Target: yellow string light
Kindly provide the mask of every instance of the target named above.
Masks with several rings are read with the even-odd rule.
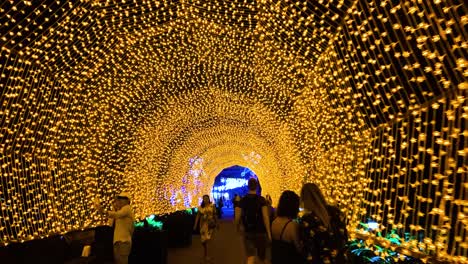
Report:
[[[403,230],[422,240],[407,241],[401,245],[408,254],[419,253],[459,263],[468,263],[467,216],[467,104],[466,7],[456,1],[377,1],[345,0],[311,1],[196,0],[62,1],[5,1],[0,6],[1,27],[0,40],[0,245],[98,225],[104,223],[92,207],[96,195],[108,204],[117,191],[125,190],[133,193],[135,213],[140,217],[155,213],[166,213],[196,205],[202,195],[209,192],[215,177],[222,169],[234,165],[248,166],[259,176],[263,189],[276,200],[284,189],[299,191],[303,181],[318,182],[331,203],[339,204],[347,215],[351,237],[368,232],[359,228],[359,222],[371,218],[379,223],[379,231],[394,229]],[[367,243],[380,238],[369,237]]]

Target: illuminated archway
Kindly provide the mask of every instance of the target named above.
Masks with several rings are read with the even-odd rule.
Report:
[[[464,182],[467,178],[466,119],[467,113],[466,6],[455,1],[365,1],[357,0],[323,1],[218,0],[106,1],[97,0],[67,1],[44,0],[40,1],[3,1],[0,14],[3,29],[0,41],[0,169],[0,244],[32,239],[106,223],[93,207],[93,201],[98,195],[107,206],[118,191],[126,190],[133,194],[136,216],[170,212],[191,206],[202,193],[208,192],[217,174],[225,167],[240,165],[254,169],[267,192],[276,195],[286,189],[298,190],[304,180],[318,183],[332,202],[339,204],[348,218],[350,234],[368,235],[358,222],[368,216],[378,221],[383,230],[398,229],[415,235],[424,234],[424,239],[401,243],[404,250],[465,263],[468,252],[466,217],[462,209],[467,200]],[[244,155],[254,150],[263,158],[257,163]],[[201,184],[194,184],[193,171],[203,171]],[[184,188],[191,191],[190,198],[176,193]]]
[[[242,197],[248,193],[248,181],[251,177],[257,180],[259,184],[257,190],[257,194],[260,195],[262,194],[262,190],[261,183],[256,175],[253,171],[248,168],[240,166],[232,166],[222,170],[216,177],[214,181],[213,188],[211,193],[213,198],[217,200],[222,198],[228,200],[232,200],[236,194]],[[255,158],[260,159],[260,155],[259,155],[254,152],[248,154]]]

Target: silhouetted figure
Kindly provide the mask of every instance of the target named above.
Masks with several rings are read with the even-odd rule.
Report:
[[[237,194],[235,194],[235,195],[232,202],[234,208],[238,206],[240,205],[238,205],[241,199],[241,197]]]
[[[304,204],[304,214],[301,220],[303,229],[305,254],[307,258],[307,263],[315,263],[319,264],[324,263],[347,263],[345,248],[348,238],[344,216],[338,208],[327,204],[323,195],[318,186],[312,183],[306,183],[301,190],[301,198]]]
[[[300,238],[300,225],[292,220],[296,219],[299,211],[299,206],[300,200],[298,195],[292,191],[284,191],[280,198],[277,210],[277,216],[272,223],[272,246],[271,250],[272,258],[272,264],[282,264],[286,263],[297,264],[304,264],[304,259],[302,253],[302,242]]]
[[[272,200],[271,196],[267,194],[265,197],[267,204],[269,213],[270,221],[271,222],[275,219],[276,215],[275,214],[275,210],[272,204]]]
[[[218,199],[217,206],[218,204],[217,214],[219,219],[222,218],[222,209],[224,206],[223,198],[222,197]]]
[[[266,259],[266,252],[268,244],[271,239],[270,222],[267,204],[265,198],[264,198],[257,194],[258,181],[252,177],[248,182],[249,193],[242,198],[235,209],[235,225],[237,229],[243,237],[244,246],[247,257],[247,263],[255,263],[256,255],[263,263]]]

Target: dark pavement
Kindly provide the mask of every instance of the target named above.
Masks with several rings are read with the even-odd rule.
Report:
[[[245,259],[240,236],[235,231],[233,223],[233,210],[225,209],[223,219],[220,220],[220,229],[215,234],[213,239],[209,244],[208,253],[213,259],[212,264],[240,264],[244,263]],[[203,248],[201,244],[199,235],[194,235],[193,238],[192,245],[187,248],[183,248],[169,249],[168,260],[168,264],[198,264],[202,263],[203,255]]]

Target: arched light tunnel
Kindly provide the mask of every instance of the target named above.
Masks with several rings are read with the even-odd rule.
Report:
[[[467,10],[462,1],[396,1],[332,0],[328,1],[212,0],[106,1],[102,0],[64,1],[3,1],[0,5],[1,29],[0,178],[0,244],[23,241],[103,224],[105,220],[92,207],[96,196],[108,204],[118,191],[131,192],[136,217],[167,213],[197,205],[200,197],[210,191],[216,176],[224,169],[236,165],[252,168],[262,183],[263,192],[271,194],[276,201],[283,190],[299,191],[304,182],[315,182],[321,187],[331,203],[337,204],[346,214],[351,237],[370,235],[360,223],[372,218],[382,230],[403,230],[415,238],[400,244],[406,251],[458,262],[467,261],[468,250],[467,119]],[[169,197],[182,189],[183,202],[172,204]],[[378,238],[367,236],[371,242]]]

